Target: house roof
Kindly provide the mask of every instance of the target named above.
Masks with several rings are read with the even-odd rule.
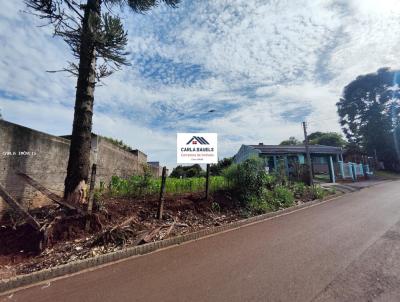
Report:
[[[295,145],[291,146],[279,145],[267,145],[259,144],[257,145],[248,145],[251,147],[258,150],[263,154],[271,154],[269,155],[278,154],[295,154],[302,153],[300,154],[306,153],[305,145]],[[340,154],[343,152],[342,148],[322,145],[310,145],[309,147],[310,153],[315,154]]]

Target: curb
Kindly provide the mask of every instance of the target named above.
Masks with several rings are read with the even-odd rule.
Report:
[[[125,249],[89,258],[76,261],[24,275],[13,277],[9,279],[0,280],[0,294],[10,291],[17,288],[30,285],[69,274],[76,273],[83,270],[92,268],[120,260],[125,258],[147,254],[157,250],[190,241],[198,239],[225,231],[235,229],[247,225],[285,214],[323,202],[335,199],[344,194],[335,194],[323,199],[318,199],[288,208],[268,213],[229,223],[221,226],[213,227],[195,232],[145,244],[139,246],[129,247]]]

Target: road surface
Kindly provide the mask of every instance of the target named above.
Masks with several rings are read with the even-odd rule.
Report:
[[[0,297],[0,301],[159,301],[318,301],[400,301],[400,181],[382,184],[282,216],[150,254],[133,258],[94,270],[31,287]]]

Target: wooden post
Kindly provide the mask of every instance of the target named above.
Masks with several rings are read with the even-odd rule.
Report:
[[[205,196],[208,201],[209,195],[209,184],[210,164],[207,164],[206,169],[206,181]]]
[[[10,207],[21,215],[26,221],[29,225],[31,225],[34,229],[38,230],[40,229],[40,225],[23,207],[11,197],[2,185],[0,183],[0,195],[3,199]]]
[[[159,205],[158,213],[157,214],[157,218],[161,220],[163,216],[164,200],[165,189],[166,181],[166,167],[164,166],[162,170],[162,176],[160,192]]]
[[[89,196],[88,203],[86,221],[85,230],[87,233],[90,229],[90,217],[92,213],[93,205],[94,193],[95,185],[95,181],[97,169],[97,165],[93,163],[92,168],[91,175],[91,179],[89,191]]]

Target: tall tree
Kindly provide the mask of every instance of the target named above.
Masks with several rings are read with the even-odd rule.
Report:
[[[342,97],[337,104],[340,121],[343,130],[350,144],[354,144],[358,145],[372,156],[376,150],[379,159],[384,161],[386,166],[392,168],[396,166],[398,162],[395,148],[394,133],[394,129],[399,125],[400,109],[400,103],[399,99],[400,93],[399,85],[400,81],[399,72],[388,68],[381,68],[377,72],[359,76],[345,87],[343,93]]]
[[[292,136],[287,140],[285,140],[280,143],[280,145],[292,146],[293,145],[300,145],[301,143],[298,139],[293,136]]]
[[[346,141],[343,138],[341,134],[334,132],[321,132],[317,132],[311,133],[308,137],[310,144],[319,145],[323,145],[339,147],[343,147],[346,145]]]
[[[90,155],[92,122],[94,98],[94,91],[97,81],[104,77],[108,76],[114,71],[119,69],[124,65],[128,65],[125,48],[127,44],[127,36],[119,16],[111,13],[112,6],[126,6],[136,13],[143,13],[158,5],[162,2],[172,7],[176,6],[181,0],[86,0],[83,5],[81,1],[71,0],[24,0],[30,11],[54,26],[54,34],[61,37],[69,46],[78,63],[72,62],[63,70],[71,73],[77,77],[74,117],[70,150],[64,194],[64,198],[68,201],[74,203],[82,201],[82,193],[85,189],[89,174],[90,166]],[[107,12],[101,13],[104,8]]]
[[[170,177],[177,178],[181,178],[181,177],[185,178],[198,177],[202,176],[204,173],[202,172],[204,172],[199,164],[192,164],[194,165],[186,166],[179,165],[173,169],[170,175]]]

